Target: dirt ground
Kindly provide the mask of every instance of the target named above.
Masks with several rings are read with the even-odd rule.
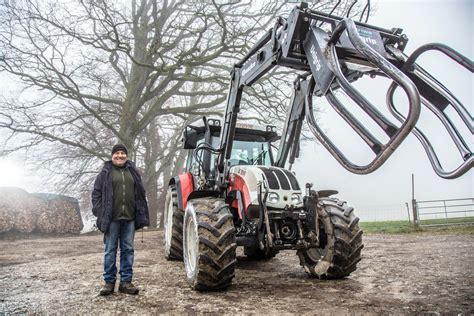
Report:
[[[163,232],[149,231],[143,234],[138,231],[135,241],[134,281],[141,289],[140,295],[132,296],[116,293],[109,297],[100,297],[98,292],[102,283],[102,235],[95,235],[68,237],[38,237],[34,238],[2,237],[0,241],[0,315],[14,313],[49,313],[53,312],[69,314],[110,313],[138,314],[165,313],[204,313],[307,314],[398,314],[429,313],[474,314],[474,235],[386,235],[372,234],[364,236],[363,258],[356,271],[349,278],[335,281],[322,281],[309,277],[301,267],[294,251],[285,251],[268,261],[249,261],[240,255],[233,284],[226,292],[206,293],[193,292],[187,285],[182,262],[166,261],[162,254]]]

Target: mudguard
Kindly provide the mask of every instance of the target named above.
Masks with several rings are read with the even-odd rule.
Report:
[[[188,172],[189,173],[180,174],[174,177],[169,181],[169,185],[174,185],[177,193],[177,197],[178,209],[184,211],[189,195],[193,192],[194,188],[193,182],[193,178],[192,174]]]
[[[243,217],[243,213],[247,210],[249,205],[251,204],[251,200],[250,196],[249,189],[244,179],[239,175],[233,175],[232,179],[231,184],[228,189],[228,194],[233,197],[231,207],[238,209],[239,218],[242,219]]]

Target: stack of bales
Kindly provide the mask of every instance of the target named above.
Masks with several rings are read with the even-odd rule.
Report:
[[[78,200],[68,196],[52,194],[38,193],[31,194],[32,195],[43,200],[46,205],[45,210],[39,215],[37,225],[39,231],[47,233],[55,232],[58,233],[79,233],[83,226],[80,211]]]
[[[0,233],[4,233],[10,231],[24,233],[38,232],[45,233],[79,233],[83,226],[79,208],[78,201],[71,197],[60,195],[37,193],[31,194],[24,190],[12,187],[0,187]]]
[[[31,195],[27,192],[19,188],[9,187],[0,187],[0,232],[15,231],[23,233],[31,233],[35,228],[38,215],[42,203],[41,200]]]

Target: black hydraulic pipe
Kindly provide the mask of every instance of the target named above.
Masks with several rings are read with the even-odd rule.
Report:
[[[279,167],[284,168],[289,153],[291,148],[290,163],[293,163],[297,148],[297,144],[300,138],[302,121],[304,120],[304,98],[307,82],[300,77],[298,77],[293,84],[294,86],[293,93],[287,113],[286,120],[284,126],[278,151],[275,165]]]
[[[332,14],[336,9],[342,1],[343,0],[338,0],[338,1],[333,7],[329,13],[328,16],[331,16]],[[321,27],[323,23],[323,22],[322,20],[318,26],[319,27]]]
[[[303,120],[299,120],[295,129],[294,137],[293,137],[291,150],[290,155],[288,160],[290,165],[292,165],[297,157],[300,150],[300,145],[299,141],[302,127]]]
[[[370,11],[370,0],[367,0],[367,2],[360,16],[359,21],[360,23],[362,20],[363,16],[367,9],[367,11],[366,18],[364,23],[367,23],[369,17]]]
[[[347,12],[346,17],[349,17],[350,13],[351,12],[353,7],[357,2],[359,0],[353,0],[353,1],[349,8]]]

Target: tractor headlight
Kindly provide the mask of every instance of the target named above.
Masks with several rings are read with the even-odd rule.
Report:
[[[268,194],[267,201],[269,203],[274,204],[278,203],[279,199],[279,195],[276,193],[272,192]]]
[[[302,201],[302,195],[299,193],[293,193],[291,196],[291,200],[292,204],[300,204]]]

